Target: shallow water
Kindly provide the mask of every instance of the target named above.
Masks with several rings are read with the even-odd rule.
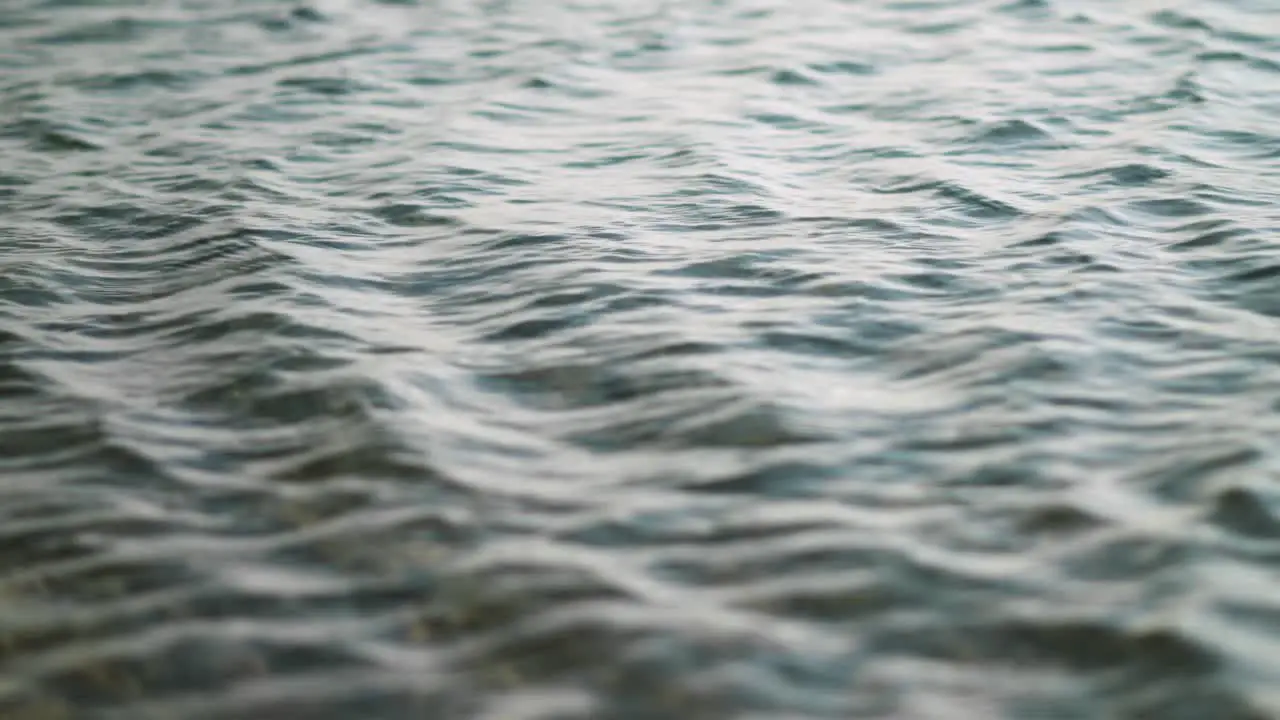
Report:
[[[0,478],[0,718],[336,719],[963,718],[1262,720],[1280,715],[1280,5],[1268,0],[698,0],[316,0],[7,0],[0,16]]]

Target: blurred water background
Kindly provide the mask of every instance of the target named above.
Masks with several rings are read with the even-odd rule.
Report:
[[[1261,0],[4,0],[0,23],[0,719],[585,720],[839,718],[926,720],[1266,720],[1280,713],[1280,4]]]

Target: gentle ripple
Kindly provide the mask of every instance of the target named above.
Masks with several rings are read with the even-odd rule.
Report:
[[[382,0],[7,0],[0,12],[0,386],[0,718],[315,719],[970,718],[1264,720],[1280,711],[1280,207],[1280,6],[1270,0]]]

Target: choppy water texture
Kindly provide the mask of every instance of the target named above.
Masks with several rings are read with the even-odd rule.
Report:
[[[1280,714],[1280,6],[1270,0],[583,0],[317,0],[6,0],[0,25],[0,718],[641,720],[755,718],[1267,720]]]

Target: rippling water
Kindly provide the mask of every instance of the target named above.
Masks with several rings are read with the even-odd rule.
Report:
[[[743,718],[1263,720],[1280,716],[1280,60],[1280,7],[1271,0],[316,0],[6,0],[0,21],[0,718],[621,720]]]

